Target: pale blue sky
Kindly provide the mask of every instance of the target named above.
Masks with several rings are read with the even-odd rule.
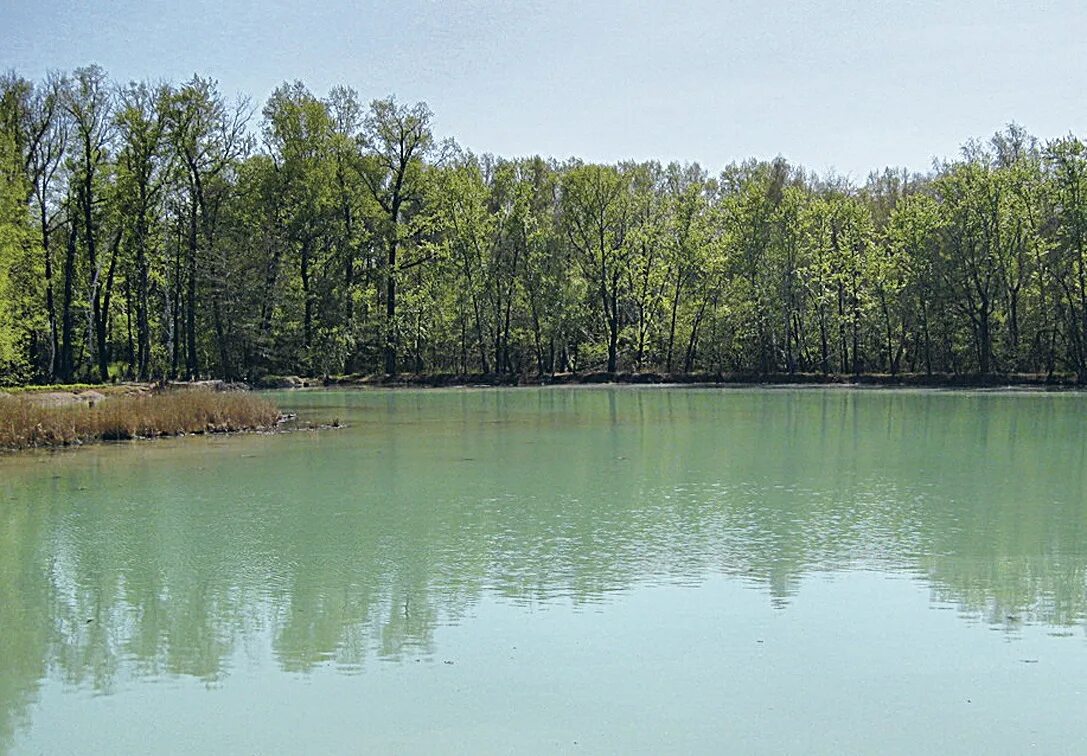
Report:
[[[133,0],[0,0],[0,65],[36,78],[48,70],[98,62],[116,78],[185,78],[196,72],[216,77],[226,92],[246,92],[259,104],[281,80],[301,79],[320,95],[337,83],[350,84],[367,100],[394,92],[403,101],[427,100],[436,114],[435,131],[476,151],[510,155],[536,154],[610,161],[624,158],[698,161],[713,171],[738,158],[783,156],[821,172],[832,168],[861,181],[869,170],[890,164],[926,170],[934,157],[952,156],[966,138],[987,136],[1012,119],[1043,138],[1087,131],[1087,4],[1070,0],[1003,2],[985,0],[870,2],[805,2],[739,1],[654,2],[406,0],[382,2],[190,1],[173,3]]]

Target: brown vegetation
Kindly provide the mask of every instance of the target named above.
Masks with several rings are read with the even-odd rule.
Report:
[[[33,394],[10,396],[0,395],[0,449],[19,449],[64,446],[100,440],[119,440],[188,434],[262,430],[274,428],[281,415],[276,406],[266,399],[242,392],[215,392],[203,390],[164,392],[127,396],[83,398],[73,403],[55,403],[36,399]]]

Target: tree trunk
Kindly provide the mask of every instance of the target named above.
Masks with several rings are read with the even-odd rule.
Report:
[[[110,356],[108,339],[109,333],[109,321],[118,252],[121,236],[120,230],[118,230],[111,248],[109,264],[105,286],[95,287],[102,292],[102,300],[96,322],[95,333],[100,380],[104,382],[109,382],[109,366]]]
[[[310,283],[310,257],[311,241],[307,238],[302,244],[300,274],[304,300],[303,346],[308,351],[312,343],[313,300]],[[308,353],[305,358],[308,360]]]
[[[673,368],[674,348],[674,344],[678,310],[681,294],[683,274],[682,268],[677,265],[674,293],[672,300],[667,351],[666,358],[666,372],[671,373]]]
[[[64,271],[64,283],[62,309],[62,341],[60,365],[60,374],[63,381],[69,384],[74,379],[74,321],[72,309],[74,294],[75,270],[78,229],[76,222],[69,221],[69,230],[66,248]]]
[[[186,328],[186,375],[189,380],[195,380],[199,373],[199,365],[197,352],[196,313],[197,267],[197,238],[196,201],[194,196],[190,210],[188,251],[187,258]]]
[[[398,335],[396,325],[396,272],[398,245],[399,198],[394,198],[391,213],[392,227],[388,247],[386,286],[386,296],[384,360],[385,374],[390,375],[397,375]]]
[[[47,380],[52,384],[56,373],[59,348],[57,322],[54,299],[52,257],[49,244],[50,238],[50,231],[48,225],[47,210],[43,202],[40,208],[42,245],[43,249],[46,302],[46,310],[49,328],[50,350],[46,373]]]
[[[979,372],[983,375],[987,375],[990,371],[991,353],[990,320],[988,303],[983,303],[979,313],[978,333],[979,347]]]
[[[609,333],[607,373],[615,373],[617,368],[617,350],[619,330],[619,316],[616,290],[614,287],[611,298],[611,314],[608,319]]]
[[[136,372],[139,380],[146,380],[149,374],[150,352],[149,299],[149,267],[147,259],[147,231],[146,213],[142,211],[137,223],[136,255],[136,300],[135,304],[136,316]]]

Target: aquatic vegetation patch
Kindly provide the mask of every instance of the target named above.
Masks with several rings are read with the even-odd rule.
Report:
[[[0,449],[10,450],[65,446],[103,440],[121,440],[192,434],[269,430],[276,427],[282,417],[278,409],[269,399],[242,392],[217,392],[206,390],[185,390],[109,397],[98,394],[63,403],[42,401],[31,395],[0,396]]]

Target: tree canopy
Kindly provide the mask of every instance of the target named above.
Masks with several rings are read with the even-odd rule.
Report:
[[[622,163],[612,165],[474,154],[434,135],[430,109],[387,98],[365,104],[346,86],[319,97],[300,82],[285,82],[258,111],[246,98],[228,99],[213,80],[117,83],[96,65],[32,82],[13,73],[0,78],[0,383],[216,377],[254,379],[264,375],[426,372],[533,374],[589,370],[751,373],[1061,373],[1087,382],[1087,147],[1076,135],[1040,142],[1014,124],[921,175],[890,169],[873,172],[862,185],[809,172],[782,159],[738,162],[713,173],[696,164]]]

